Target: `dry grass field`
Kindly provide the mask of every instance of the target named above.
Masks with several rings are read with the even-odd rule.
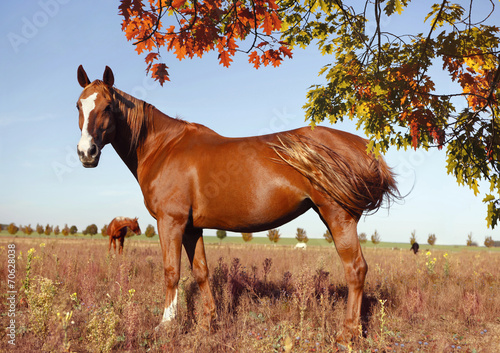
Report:
[[[159,246],[155,243],[140,241],[127,241],[123,256],[108,256],[106,240],[66,239],[0,238],[0,262],[1,323],[3,328],[9,327],[11,318],[15,320],[15,330],[2,330],[0,334],[0,351],[101,352],[337,352],[334,338],[341,325],[345,311],[347,292],[341,264],[333,246],[310,247],[306,250],[295,250],[288,246],[242,245],[207,245],[207,254],[211,275],[211,284],[217,307],[217,316],[212,332],[208,333],[197,325],[202,306],[200,294],[188,266],[187,258],[183,257],[178,317],[165,332],[156,333],[154,329],[163,314],[164,298],[163,272]],[[440,250],[422,251],[416,256],[408,250],[366,248],[364,252],[369,268],[365,290],[359,336],[347,350],[358,352],[498,352],[500,347],[500,253],[484,251],[452,251]],[[13,257],[11,244],[15,244],[15,277],[7,264]],[[15,283],[15,307],[10,307],[11,289],[7,285]]]

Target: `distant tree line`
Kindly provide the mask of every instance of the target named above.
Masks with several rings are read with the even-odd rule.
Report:
[[[29,235],[36,233],[40,235],[58,235],[62,233],[64,236],[71,235],[75,235],[78,231],[77,227],[73,224],[70,228],[67,223],[61,230],[58,226],[52,226],[48,224],[45,226],[39,224],[33,229],[30,224],[18,227],[14,222],[9,224],[0,224],[0,230],[4,230],[13,235],[19,232]],[[281,235],[278,229],[271,229],[266,234],[269,240],[275,244],[279,242]],[[303,228],[297,228],[295,238],[298,242],[307,243],[309,239],[306,232]],[[99,231],[97,225],[91,224],[82,231],[83,235],[95,236]],[[492,236],[486,236],[484,242],[484,246],[489,247],[500,247],[500,241],[494,241]],[[149,224],[144,233],[147,237],[153,237],[157,234],[154,226]],[[471,231],[467,236],[466,241],[466,246],[479,246],[477,242],[473,239],[473,235]],[[381,242],[381,235],[375,230],[370,239],[375,246]],[[427,239],[427,243],[432,246],[436,243],[437,237],[434,233],[430,233]],[[333,238],[329,230],[326,230],[322,237],[329,243],[333,243]],[[219,230],[215,233],[220,242],[227,236],[227,232],[223,230]],[[253,233],[241,233],[244,241],[249,243],[253,238]],[[363,232],[358,235],[359,242],[363,244],[368,241],[367,234]],[[410,244],[413,245],[417,240],[416,231],[411,231]],[[101,236],[107,237],[107,224],[101,228]],[[126,236],[132,236],[135,234],[129,231]]]

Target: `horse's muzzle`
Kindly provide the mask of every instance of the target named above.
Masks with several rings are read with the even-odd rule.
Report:
[[[92,143],[90,147],[85,151],[80,150],[79,145],[77,148],[79,158],[84,168],[93,168],[97,166],[98,164],[101,152],[100,148],[94,143]]]

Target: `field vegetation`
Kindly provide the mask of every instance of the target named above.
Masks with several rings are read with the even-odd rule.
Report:
[[[291,246],[273,245],[265,238],[268,245],[255,244],[256,237],[250,243],[228,244],[218,245],[219,239],[214,237],[215,244],[207,244],[207,256],[211,273],[211,284],[217,307],[217,317],[209,335],[198,324],[203,309],[200,294],[189,268],[187,258],[183,256],[178,317],[166,331],[154,332],[163,314],[164,298],[163,270],[158,241],[147,242],[128,239],[123,256],[108,255],[106,239],[99,235],[92,237],[35,237],[0,238],[0,261],[7,265],[7,249],[9,244],[15,244],[17,301],[16,312],[16,351],[93,352],[127,351],[134,352],[336,352],[334,338],[342,323],[346,305],[347,292],[342,266],[333,246],[310,246],[314,239],[310,239],[307,250],[294,250]],[[364,251],[369,267],[363,302],[362,319],[359,335],[349,349],[359,352],[496,352],[500,341],[500,273],[500,257],[497,251],[467,251],[457,248],[440,249],[436,246],[415,255],[406,248],[383,247],[382,243],[374,247],[365,247]],[[6,304],[8,271],[6,265],[0,267],[1,319],[3,328],[8,326]],[[3,329],[0,334],[0,351],[13,350]]]

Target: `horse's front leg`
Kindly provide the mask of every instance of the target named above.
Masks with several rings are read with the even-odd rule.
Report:
[[[209,273],[206,258],[202,233],[202,228],[190,228],[185,231],[183,238],[183,243],[190,262],[193,275],[199,285],[204,301],[204,309],[205,319],[202,325],[209,332],[212,321],[215,317],[215,305],[209,282]]]
[[[164,276],[166,288],[164,313],[160,324],[157,328],[173,320],[177,314],[178,288],[178,284],[180,276],[180,265],[182,242],[182,236],[184,232],[186,221],[175,219],[174,217],[166,216],[158,221],[158,226],[164,269]]]

